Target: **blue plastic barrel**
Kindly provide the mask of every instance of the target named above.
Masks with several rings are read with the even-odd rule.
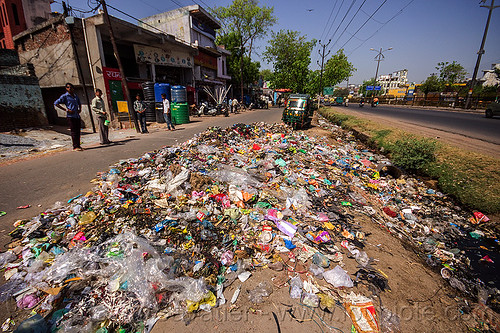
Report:
[[[162,102],[162,99],[161,94],[166,94],[168,100],[171,100],[171,88],[170,84],[164,83],[155,83],[154,87],[155,101],[158,102]]]

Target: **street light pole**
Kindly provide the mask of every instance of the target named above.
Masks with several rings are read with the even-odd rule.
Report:
[[[493,9],[500,7],[500,6],[494,6],[495,0],[492,0],[490,6],[482,5],[479,7],[488,8],[489,12],[484,32],[481,44],[480,49],[477,53],[478,55],[472,78],[465,105],[465,108],[469,109],[471,108],[472,96],[473,89],[476,82],[476,78],[481,60],[482,56],[485,52],[484,47],[487,34],[490,22]],[[484,3],[486,0],[481,1]]]
[[[319,40],[319,44],[322,48],[322,52],[318,50],[319,53],[321,57],[321,61],[320,78],[320,90],[318,96],[318,108],[319,110],[320,102],[320,98],[323,92],[323,77],[324,61],[325,57],[329,55],[330,53],[330,49],[326,55],[325,54],[325,48],[330,44],[331,40],[332,39],[330,39],[327,44],[321,44],[321,40]]]
[[[134,110],[129,88],[127,83],[125,74],[118,51],[113,30],[105,1],[106,0],[98,0],[102,6],[104,14],[104,18],[109,30],[110,38],[114,53],[117,63],[121,77],[122,85],[127,99],[128,111],[129,115],[133,122],[138,134],[140,131],[138,120]]]
[[[385,57],[382,53],[394,49],[391,47],[387,48],[389,49],[384,50],[381,47],[379,51],[378,51],[373,48],[370,48],[371,51],[379,52],[378,53],[375,57],[375,61],[377,61],[377,65],[375,79],[375,85],[377,82],[378,74],[380,61],[382,61]]]

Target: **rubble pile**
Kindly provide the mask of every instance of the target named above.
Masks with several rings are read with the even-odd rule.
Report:
[[[320,120],[320,125],[332,131],[337,139],[333,143],[295,131],[284,125],[259,123],[250,125],[237,124],[225,129],[214,127],[175,147],[168,147],[117,163],[94,179],[95,187],[92,191],[61,203],[31,219],[16,221],[9,250],[0,255],[0,263],[5,269],[6,283],[0,287],[0,302],[14,297],[19,308],[33,310],[46,317],[42,321],[48,330],[63,332],[148,332],[159,318],[181,316],[187,324],[199,313],[227,303],[236,306],[243,296],[255,304],[264,303],[277,287],[288,286],[292,297],[307,306],[324,310],[341,305],[352,319],[357,332],[376,332],[382,327],[397,326],[397,316],[377,315],[369,295],[355,294],[351,288],[362,280],[369,284],[374,295],[390,289],[390,282],[363,249],[367,238],[357,218],[363,215],[411,245],[426,257],[429,264],[440,269],[443,277],[455,288],[494,307],[498,293],[496,275],[483,282],[476,265],[492,266],[498,252],[498,240],[481,226],[488,223],[487,217],[477,212],[471,221],[470,214],[457,207],[442,194],[403,174],[383,156],[364,149],[351,137],[333,125]],[[223,291],[238,279],[242,284],[259,268],[286,272],[284,281],[264,281],[243,295],[238,287],[230,299],[225,299]],[[358,272],[345,272],[343,253],[357,261]]]

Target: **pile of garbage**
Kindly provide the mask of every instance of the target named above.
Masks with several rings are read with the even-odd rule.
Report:
[[[476,213],[473,225],[468,213],[457,207],[442,194],[403,174],[383,156],[364,149],[351,137],[333,125],[321,121],[320,125],[331,130],[338,137],[334,143],[299,132],[281,124],[237,124],[225,129],[214,127],[175,147],[168,147],[117,163],[94,179],[95,189],[61,203],[31,219],[17,221],[10,235],[13,239],[8,251],[0,254],[0,265],[5,268],[6,283],[0,287],[0,303],[14,297],[19,308],[33,310],[46,318],[30,319],[48,331],[69,332],[149,332],[158,319],[181,316],[187,324],[199,313],[227,303],[235,306],[243,296],[255,304],[263,303],[276,287],[289,285],[291,297],[310,307],[326,310],[341,305],[353,320],[357,332],[376,332],[382,327],[398,327],[398,317],[388,311],[377,314],[370,298],[353,292],[351,288],[362,280],[368,283],[374,295],[390,289],[389,281],[363,249],[367,238],[354,216],[362,214],[426,254],[429,265],[438,267],[452,286],[490,305],[496,302],[498,294],[497,276],[484,283],[474,265],[472,250],[461,250],[457,241],[461,239],[485,243],[477,251],[498,252],[498,240],[481,229],[488,217]],[[243,283],[259,268],[287,272],[288,279],[281,282],[265,280],[244,295],[237,289],[228,301],[222,292],[237,279]],[[344,270],[342,248],[358,263],[358,271],[353,275]],[[492,262],[497,259],[491,252],[488,258]]]

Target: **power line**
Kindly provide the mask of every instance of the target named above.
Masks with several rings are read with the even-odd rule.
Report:
[[[334,4],[334,6],[333,6],[328,19],[323,30],[321,35],[320,36],[320,40],[321,40],[325,32],[327,27],[328,27],[330,20],[333,14],[335,8],[338,2],[338,0],[336,0]]]
[[[379,31],[398,16],[403,13],[404,10],[411,4],[416,0],[411,0],[398,12],[387,21],[377,30],[369,37],[363,41],[360,45],[353,50],[351,52],[348,56],[350,56],[358,49],[367,41],[374,37]],[[355,37],[356,38],[358,38],[353,35],[353,34],[351,35]]]
[[[331,37],[329,38],[333,38],[342,24],[349,13],[353,6],[356,1],[357,0],[353,0],[346,13],[342,19],[340,23],[337,27],[335,31]]]
[[[364,4],[365,4],[366,0],[363,1],[363,2],[351,19],[344,29],[343,31],[338,38],[334,43],[331,48],[333,48],[340,39],[344,33],[345,33],[347,29],[359,12]]]
[[[364,27],[368,22],[381,8],[387,1],[388,0],[384,0],[382,3],[373,13],[353,35],[344,43],[340,49],[343,49],[346,44]]]
[[[334,19],[331,23],[327,33],[326,33],[325,37],[329,35],[332,28],[337,18],[339,13],[340,13],[340,9],[341,9],[343,5],[345,0],[342,0],[342,2],[336,14]]]

